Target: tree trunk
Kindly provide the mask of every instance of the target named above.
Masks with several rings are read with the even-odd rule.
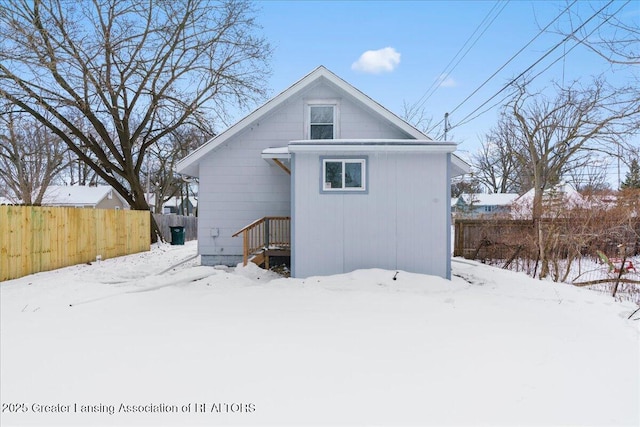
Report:
[[[154,215],[150,213],[150,227],[151,239],[151,243],[157,243],[158,241],[165,242],[166,242],[166,239],[164,235],[163,237],[162,231],[159,227],[159,226],[155,219]]]
[[[140,191],[142,190],[134,191],[132,190],[135,198],[133,203],[130,203],[130,208],[133,210],[150,211],[149,205],[144,197],[144,192]],[[156,243],[159,241],[165,242],[166,240],[162,233],[162,231],[155,220],[154,216],[150,212],[150,235],[151,243]]]
[[[538,251],[538,259],[540,263],[540,269],[539,278],[541,279],[546,277],[549,272],[549,267],[546,246],[546,239],[542,223],[543,209],[542,203],[543,195],[543,190],[537,186],[534,191],[534,196],[532,210],[532,215],[533,219]]]

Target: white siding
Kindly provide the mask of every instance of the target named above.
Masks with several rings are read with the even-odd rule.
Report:
[[[448,236],[449,194],[446,153],[386,153],[362,152],[368,159],[368,192],[364,194],[329,194],[320,192],[320,153],[296,153],[294,161],[294,203],[295,229],[293,245],[293,274],[298,277],[346,272],[361,268],[375,267],[410,271],[449,277],[448,260],[450,255],[446,245]]]
[[[233,151],[229,146],[221,148],[208,157],[200,165],[200,187],[198,233],[199,252],[203,257],[203,264],[233,263],[239,262],[242,251],[242,239],[238,237],[231,237],[233,233],[257,219],[264,216],[290,215],[290,177],[277,166],[262,159],[261,152],[263,148],[257,140],[234,140],[234,147],[243,147]],[[212,229],[217,229],[217,237],[212,236]]]
[[[385,121],[329,84],[318,84],[290,99],[275,111],[248,126],[242,131],[208,154],[199,162],[199,200],[198,243],[203,264],[231,263],[238,262],[242,253],[242,241],[240,237],[232,238],[232,234],[262,216],[290,216],[290,176],[277,166],[261,158],[261,153],[265,148],[285,146],[291,141],[306,138],[304,114],[306,101],[322,99],[339,100],[340,138],[408,138],[407,134]],[[326,251],[328,257],[336,258],[332,263],[343,258],[334,249]],[[314,193],[318,191],[317,174],[314,178]],[[356,261],[347,258],[348,265],[357,265]],[[212,237],[212,230],[217,230],[218,236]]]

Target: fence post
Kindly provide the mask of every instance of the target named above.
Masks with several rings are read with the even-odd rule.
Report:
[[[454,256],[463,256],[462,249],[463,245],[462,242],[464,242],[464,238],[462,234],[463,230],[459,221],[454,220]]]
[[[270,244],[269,239],[270,220],[269,218],[265,218],[264,227],[264,242],[265,248],[269,248]]]

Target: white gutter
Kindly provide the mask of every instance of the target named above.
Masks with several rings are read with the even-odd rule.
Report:
[[[408,152],[423,153],[427,152],[432,153],[450,153],[454,152],[456,148],[455,144],[440,145],[406,144],[401,145],[396,143],[381,143],[337,144],[295,144],[293,143],[289,145],[289,153],[304,152],[332,152],[336,151],[345,152],[361,152],[365,151],[370,152]]]

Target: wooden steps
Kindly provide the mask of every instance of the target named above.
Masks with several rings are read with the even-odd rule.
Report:
[[[243,242],[243,265],[247,265],[249,261],[261,266],[264,264],[265,268],[269,270],[269,257],[274,256],[286,256],[290,257],[290,217],[264,217],[253,222],[237,232],[233,234],[233,238],[242,234]]]
[[[257,265],[266,269],[270,269],[270,257],[290,257],[291,253],[290,249],[266,249],[259,252],[250,257],[249,261]]]

